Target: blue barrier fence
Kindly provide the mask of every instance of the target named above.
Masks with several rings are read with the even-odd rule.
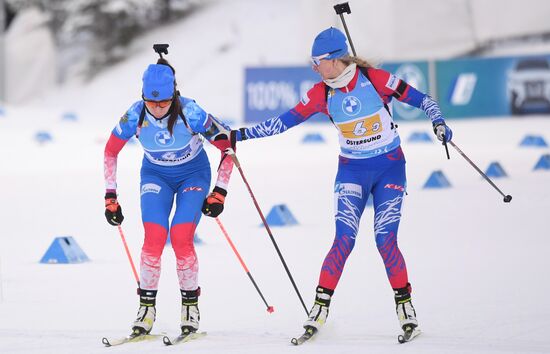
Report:
[[[532,113],[550,114],[550,53],[549,55],[490,58],[478,58],[438,61],[421,61],[384,63],[381,68],[393,73],[421,91],[428,93],[437,99],[446,118],[459,119],[472,117],[521,115]],[[309,66],[301,67],[265,67],[247,68],[245,72],[245,81],[244,104],[245,122],[258,122],[282,113],[295,106],[300,99],[320,78]],[[395,121],[425,119],[423,111],[395,101],[392,108]],[[316,122],[330,122],[326,116],[320,114],[309,120]]]

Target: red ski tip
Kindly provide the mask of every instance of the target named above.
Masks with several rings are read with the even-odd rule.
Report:
[[[269,313],[273,313],[274,311],[274,310],[273,306],[269,306],[267,309],[267,310]]]

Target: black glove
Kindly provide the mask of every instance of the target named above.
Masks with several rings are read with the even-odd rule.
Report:
[[[227,192],[225,189],[216,186],[203,202],[202,213],[207,216],[214,217],[214,218],[220,215],[224,208],[224,203]]]
[[[118,202],[116,193],[109,192],[111,193],[106,193],[105,198],[105,216],[107,221],[110,225],[117,226],[121,224],[124,219],[122,212],[121,207]]]

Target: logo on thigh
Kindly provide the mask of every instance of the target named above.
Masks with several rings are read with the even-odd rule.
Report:
[[[141,186],[141,195],[143,195],[147,193],[152,193],[159,194],[161,190],[161,188],[159,185],[152,183],[148,183]]]
[[[190,186],[192,187],[188,187],[184,189],[182,193],[184,193],[192,191],[199,191],[199,192],[203,191],[203,188],[198,186]]]
[[[405,189],[403,186],[395,184],[386,184],[383,188],[396,190],[404,193]]]
[[[335,194],[336,194],[338,198],[352,196],[362,199],[362,186],[357,184],[351,183],[337,183],[335,187]]]
[[[361,211],[356,204],[357,204],[357,200],[352,200],[352,197],[362,199],[362,186],[354,183],[336,183],[335,187],[334,202],[334,213],[336,221],[351,228],[353,230],[354,236],[357,232],[361,215]]]

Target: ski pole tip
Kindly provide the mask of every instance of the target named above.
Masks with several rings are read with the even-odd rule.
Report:
[[[274,310],[273,306],[268,306],[267,311],[267,312],[272,313],[274,312]]]
[[[504,198],[504,202],[507,203],[508,203],[512,200],[512,196],[510,195],[506,195]]]

